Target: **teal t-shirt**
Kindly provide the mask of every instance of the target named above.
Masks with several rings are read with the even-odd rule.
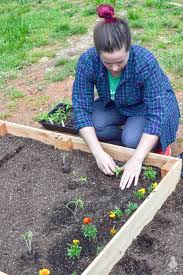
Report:
[[[122,75],[120,75],[116,77],[114,77],[108,70],[108,76],[110,89],[111,99],[113,100],[115,99],[115,95],[117,87],[119,83],[121,76]]]

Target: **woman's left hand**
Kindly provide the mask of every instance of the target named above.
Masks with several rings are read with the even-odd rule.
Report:
[[[121,179],[120,186],[120,187],[122,190],[126,188],[124,187],[128,188],[130,187],[133,181],[134,181],[134,185],[136,186],[138,182],[139,177],[142,167],[142,160],[139,159],[135,157],[132,157],[130,160],[129,159],[125,165],[123,174]]]

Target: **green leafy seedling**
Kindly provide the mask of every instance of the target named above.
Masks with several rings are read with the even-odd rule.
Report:
[[[68,257],[72,259],[79,258],[81,253],[82,248],[79,244],[75,245],[77,244],[67,244],[68,248],[67,246],[67,253]]]
[[[124,165],[123,167],[116,166],[114,170],[112,171],[115,173],[116,177],[118,177],[122,175],[124,169]]]
[[[154,170],[156,169],[154,169],[150,166],[145,168],[144,169],[144,174],[143,172],[144,178],[152,180],[155,180],[157,175],[157,172]]]
[[[98,232],[96,226],[92,224],[86,224],[82,225],[82,232],[84,236],[85,237],[89,239],[89,240],[96,239],[97,234]]]
[[[87,176],[81,176],[80,179],[81,182],[87,182],[88,178]]]
[[[32,241],[33,235],[32,231],[28,230],[30,231],[28,231],[21,235],[21,237],[25,240],[26,246],[28,250],[29,253],[33,252],[32,251]]]
[[[119,219],[117,220],[121,219],[121,218],[124,214],[121,209],[117,208],[116,208],[111,211],[109,212],[112,213],[115,215],[116,219]]]
[[[125,214],[128,215],[132,214],[138,207],[139,206],[135,203],[133,203],[129,202],[126,211],[125,209]]]
[[[75,218],[77,214],[78,213],[82,210],[84,210],[85,206],[85,205],[84,201],[80,198],[75,198],[75,199],[70,201],[66,204],[66,208],[74,215]]]
[[[134,195],[137,199],[141,200],[145,198],[146,191],[145,188],[142,188],[140,189],[135,192],[134,191]]]

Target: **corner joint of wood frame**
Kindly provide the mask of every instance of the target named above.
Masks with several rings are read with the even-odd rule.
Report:
[[[168,160],[161,168],[161,176],[162,178],[170,171],[173,166],[177,161],[178,160],[173,159],[172,160]]]

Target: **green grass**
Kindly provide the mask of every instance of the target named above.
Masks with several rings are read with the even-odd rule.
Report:
[[[65,79],[70,76],[74,76],[75,72],[75,69],[77,60],[75,59],[72,60],[68,59],[62,59],[58,61],[55,66],[55,70],[46,74],[45,79],[51,82],[63,81]]]
[[[91,0],[73,0],[75,1],[47,0],[42,1],[36,0],[0,0],[0,56],[1,60],[0,65],[0,90],[3,90],[7,79],[11,77],[8,73],[12,71],[17,71],[30,64],[38,62],[41,57],[47,57],[51,59],[55,57],[56,52],[59,48],[67,46],[67,38],[86,33],[91,24],[93,24],[97,18],[95,10],[97,5],[105,3],[114,4],[114,0]],[[182,8],[177,6],[169,5],[167,0],[136,0],[126,1],[116,0],[116,8],[120,17],[122,11],[127,12],[127,18],[132,29],[136,31],[133,37],[133,42],[146,47],[154,53],[165,72],[173,75],[173,85],[178,88],[181,88],[182,74],[182,63],[183,57],[181,51],[183,47],[183,31]],[[74,75],[74,71],[75,63],[69,61],[64,64],[60,63],[54,72],[46,74],[46,78],[52,81],[59,81],[64,79],[70,75]]]

